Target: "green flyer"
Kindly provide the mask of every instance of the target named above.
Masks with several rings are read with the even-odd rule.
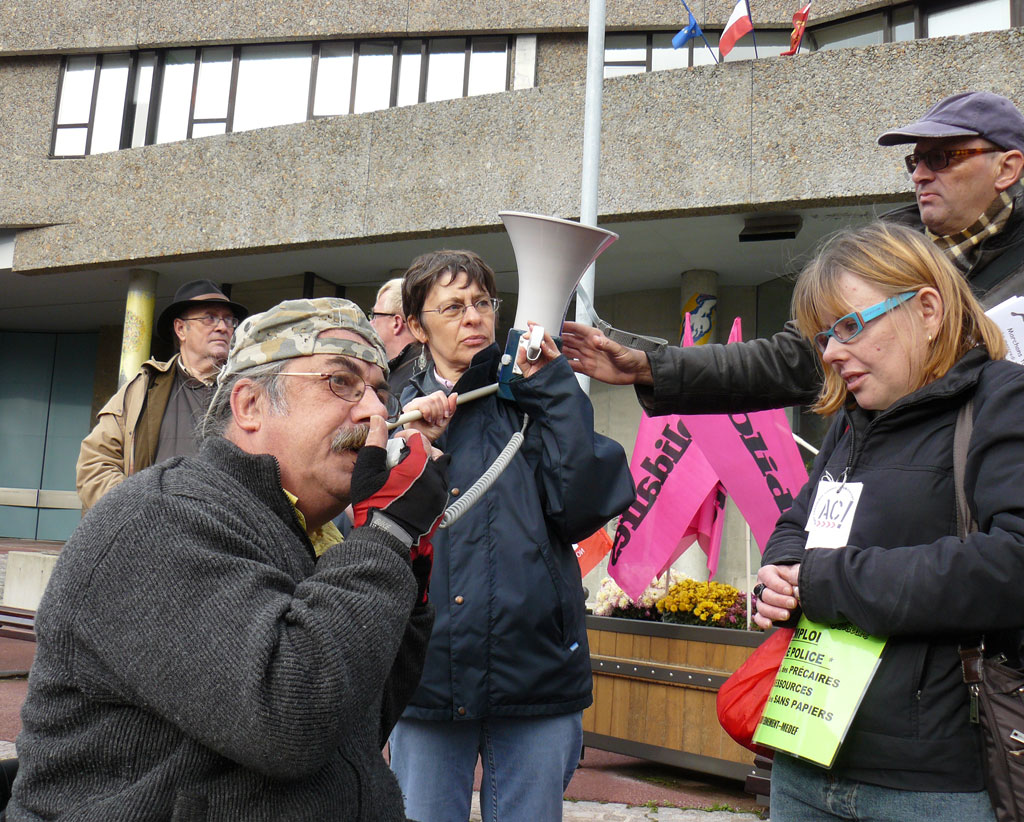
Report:
[[[780,667],[761,720],[753,737],[755,742],[830,768],[879,663],[886,640],[869,636],[851,624],[835,626],[819,625],[802,616]]]

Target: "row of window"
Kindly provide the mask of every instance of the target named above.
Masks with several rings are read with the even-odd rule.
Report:
[[[512,87],[512,36],[481,36],[207,47],[65,57],[61,76],[51,150],[54,157],[75,157],[127,148],[304,121],[321,117],[504,91]],[[813,51],[1008,28],[1020,24],[1022,0],[990,0],[940,5],[921,0],[807,28],[802,48]],[[720,33],[715,30],[677,50],[671,47],[672,32],[607,34],[604,77],[714,63]],[[742,39],[728,56],[730,61],[774,56],[789,48],[789,30],[758,30]],[[533,59],[534,37],[518,37],[516,61]]]
[[[979,0],[971,3],[944,6],[907,4],[874,11],[836,22],[814,25],[812,16],[801,46],[803,52],[888,43],[927,37],[936,37],[1004,29],[1020,24],[1015,18],[1020,0]],[[707,40],[696,38],[679,50],[670,45],[674,32],[638,33],[611,33],[606,36],[604,77],[710,64],[715,63],[720,32],[704,32]],[[755,19],[755,32],[741,39],[728,55],[728,61],[776,56],[790,48],[790,30],[758,29]]]
[[[66,57],[61,75],[52,148],[53,157],[81,156],[132,147],[305,121],[309,119],[508,90],[511,48],[509,36],[489,36],[212,47]]]

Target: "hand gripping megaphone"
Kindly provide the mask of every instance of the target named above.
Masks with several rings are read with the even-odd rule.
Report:
[[[499,377],[499,395],[512,400],[509,384],[520,372],[515,363],[518,348],[522,345],[530,320],[539,326],[530,337],[527,352],[528,359],[536,359],[545,330],[554,337],[558,336],[573,293],[587,269],[605,249],[618,239],[618,235],[608,230],[558,218],[522,212],[505,211],[499,213],[511,241],[517,265],[519,289],[516,317],[508,336]]]

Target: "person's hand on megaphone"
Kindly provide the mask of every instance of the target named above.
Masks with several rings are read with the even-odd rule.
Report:
[[[415,410],[423,414],[422,419],[411,421],[405,424],[406,429],[419,431],[432,443],[438,439],[447,427],[456,408],[458,394],[454,392],[445,396],[444,391],[439,390],[429,395],[413,399],[402,408],[402,415]]]
[[[523,344],[518,348],[516,358],[517,364],[522,373],[523,378],[528,378],[544,367],[548,363],[559,357],[561,353],[550,334],[544,328],[543,339],[540,344],[539,354],[532,362],[527,356],[527,348]],[[536,332],[542,330],[535,322],[528,321],[530,336]]]
[[[646,352],[624,346],[610,339],[598,329],[575,322],[565,322],[562,329],[563,350],[573,370],[605,383],[621,385],[653,385],[653,376]]]

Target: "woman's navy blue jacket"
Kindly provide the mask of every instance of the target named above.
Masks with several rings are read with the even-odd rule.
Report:
[[[593,432],[593,408],[563,356],[528,378],[513,382],[515,404],[493,395],[460,406],[436,446],[453,456],[448,476],[453,495],[468,490],[521,427],[524,411],[530,418],[523,447],[494,486],[453,527],[435,533],[430,599],[437,613],[420,684],[403,715],[408,718],[446,720],[562,714],[582,710],[592,703],[592,683],[580,570],[571,544],[587,537],[634,502],[634,488],[622,446]],[[460,393],[495,382],[500,355],[497,345],[479,353],[453,389]],[[438,389],[431,368],[415,376],[403,392],[403,402]]]
[[[881,661],[832,769],[839,775],[886,787],[923,791],[978,791],[984,789],[977,727],[969,722],[968,692],[962,678],[957,650],[959,640],[987,631],[1024,626],[1024,368],[1007,361],[992,362],[981,348],[970,351],[942,378],[914,392],[873,416],[855,407],[841,413],[827,435],[809,481],[790,511],[782,516],[766,548],[762,564],[800,563],[799,586],[803,612],[813,621],[830,624],[850,622],[873,635],[890,637]],[[824,471],[864,484],[847,548],[805,550],[808,507]],[[979,530],[962,541],[957,535],[953,465],[953,435],[958,409],[974,395],[974,425],[966,462],[965,491]]]

